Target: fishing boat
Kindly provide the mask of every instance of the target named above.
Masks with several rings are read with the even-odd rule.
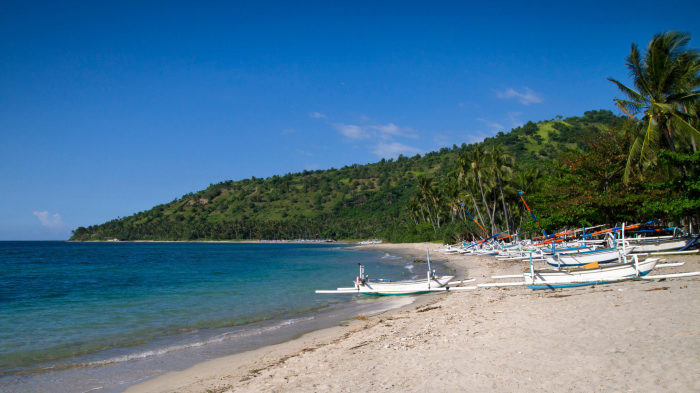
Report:
[[[615,248],[607,248],[598,250],[577,252],[558,255],[556,253],[554,257],[548,256],[544,257],[547,263],[552,266],[562,267],[571,266],[583,266],[592,263],[609,263],[617,261],[620,261],[621,253],[619,249]]]
[[[548,289],[583,286],[611,283],[643,276],[652,271],[659,259],[657,258],[648,258],[642,261],[638,261],[638,256],[632,255],[632,262],[605,265],[605,267],[599,267],[597,263],[579,268],[560,270],[549,269],[539,270],[533,269],[531,263],[531,271],[523,274],[526,285],[533,290],[542,289]]]
[[[700,240],[700,235],[690,239],[656,240],[652,239],[631,239],[627,245],[627,248],[633,253],[649,253],[653,252],[682,251],[691,247]]]
[[[437,250],[439,252],[446,254],[456,254],[460,252],[460,246],[455,246],[447,244],[442,248]]]
[[[446,291],[450,290],[448,284],[455,276],[437,276],[430,266],[430,257],[428,252],[427,257],[428,270],[426,279],[413,280],[395,281],[381,279],[375,280],[370,280],[368,275],[364,274],[364,266],[359,263],[359,274],[355,279],[353,287],[338,288],[335,290],[316,290],[316,294],[329,294],[352,293],[381,296],[390,295],[406,295],[440,291]]]

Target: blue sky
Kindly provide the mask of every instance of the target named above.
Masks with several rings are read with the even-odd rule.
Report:
[[[606,77],[628,80],[624,62],[632,42],[644,47],[656,32],[679,30],[693,34],[692,47],[698,48],[700,2],[663,2],[664,12],[644,2],[492,2],[241,2],[227,1],[1,2],[0,13],[0,240],[68,239],[71,230],[145,210],[217,182],[373,162],[379,159],[427,152],[454,144],[469,143],[528,122],[577,115],[592,109],[615,109],[611,100],[620,95]]]

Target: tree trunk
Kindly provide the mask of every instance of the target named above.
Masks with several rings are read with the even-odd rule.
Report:
[[[483,221],[484,223],[483,217],[479,209],[475,199],[471,191],[472,190],[469,190],[469,194],[473,202],[477,214],[482,223]]]
[[[509,234],[511,234],[510,225],[508,221],[508,213],[506,207],[504,195],[502,187],[501,177],[497,174],[497,178],[499,186],[503,208],[504,218],[506,225],[508,233]]]
[[[487,211],[487,215],[491,218],[492,216],[490,211],[489,206],[486,200],[482,184],[481,179],[478,173],[476,173],[482,199],[483,202]],[[494,229],[493,224],[491,224],[492,230],[492,234]]]

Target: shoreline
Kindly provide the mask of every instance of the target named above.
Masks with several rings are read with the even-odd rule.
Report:
[[[379,389],[393,391],[422,391],[433,388],[438,380],[443,391],[620,391],[624,390],[685,392],[700,390],[700,376],[695,372],[700,359],[700,278],[620,282],[622,283],[553,291],[533,291],[520,287],[420,295],[413,304],[368,317],[357,318],[339,326],[313,331],[293,340],[204,362],[186,370],[168,373],[129,387],[125,392],[179,392],[330,391],[353,392]],[[362,245],[358,249],[399,252],[421,258],[426,248],[462,277],[485,281],[492,274],[517,274],[524,270],[524,264],[500,261],[486,257],[434,254],[442,245],[430,243]],[[668,257],[668,262],[685,261],[686,267],[665,269],[665,273],[700,269],[700,257],[695,256]]]
[[[228,363],[239,363],[245,368],[251,363],[256,363],[261,358],[265,359],[286,358],[292,353],[304,353],[309,351],[309,347],[323,346],[322,342],[326,340],[337,341],[355,332],[355,328],[361,326],[364,322],[384,316],[390,318],[395,313],[428,306],[436,301],[435,294],[414,296],[400,296],[401,299],[410,299],[409,303],[395,307],[388,308],[372,313],[368,316],[361,314],[352,319],[334,326],[315,329],[283,342],[264,346],[253,350],[236,353],[202,362],[182,371],[171,371],[127,387],[125,392],[144,392],[142,393],[179,391],[194,392],[221,392],[225,391],[210,388],[187,390],[184,386],[190,383],[190,379],[195,378],[201,381],[201,375],[211,374],[211,378],[218,379],[217,373],[223,371]],[[450,258],[441,258],[436,250],[443,246],[435,243],[389,243],[367,244],[339,243],[350,244],[349,249],[359,251],[376,251],[393,253],[403,257],[420,258],[425,258],[425,249],[429,246],[432,260],[450,269],[456,274],[465,273],[466,269],[458,264],[451,263]],[[249,243],[259,243],[256,241],[242,241]],[[213,375],[210,370],[215,370]]]
[[[339,240],[340,241],[313,240],[72,240],[55,240],[73,243],[155,243],[221,243],[244,244],[320,244],[334,244],[351,245],[355,243]]]

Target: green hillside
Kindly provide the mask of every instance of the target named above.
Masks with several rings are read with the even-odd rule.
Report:
[[[418,178],[445,179],[455,167],[458,156],[478,146],[463,144],[427,154],[380,161],[376,163],[274,176],[265,179],[255,178],[213,184],[204,190],[184,195],[179,199],[156,206],[149,210],[101,224],[76,229],[70,240],[196,240],[320,238],[353,239],[372,237],[399,238],[408,231],[421,238],[428,236],[429,226],[417,222],[407,207],[418,191]],[[619,125],[623,120],[609,111],[589,111],[582,116],[526,124],[507,133],[501,132],[477,145],[487,149],[499,145],[514,159],[514,169],[519,172],[546,167],[565,151],[586,149],[586,141],[604,129]]]

